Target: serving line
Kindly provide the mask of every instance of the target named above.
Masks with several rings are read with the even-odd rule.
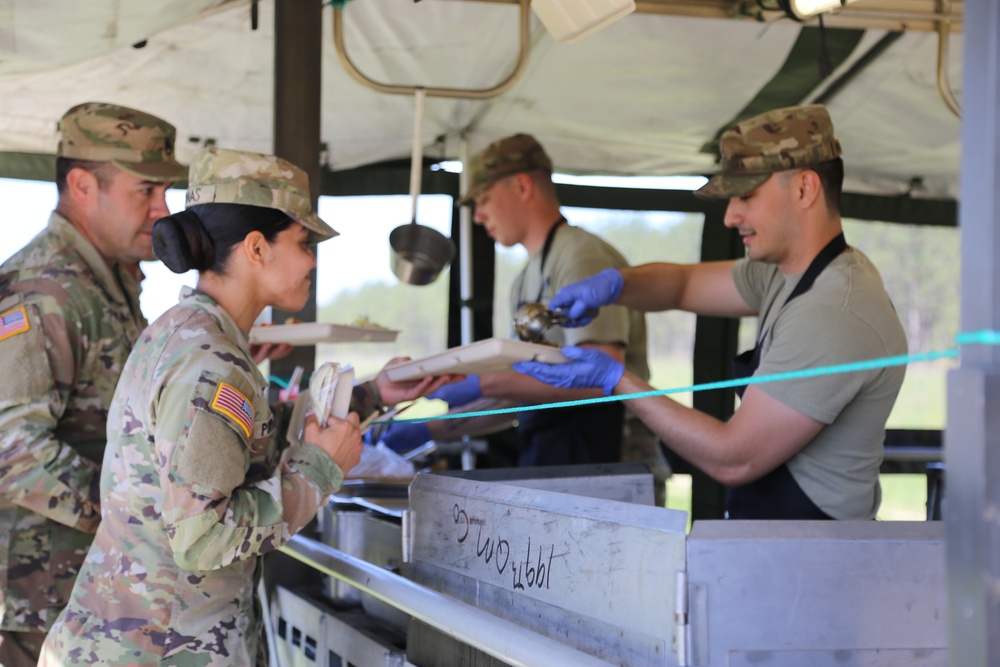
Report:
[[[456,639],[485,652],[515,667],[529,667],[533,665],[572,665],[582,667],[612,667],[610,663],[562,644],[532,631],[413,582],[382,568],[301,535],[295,535],[281,548],[283,552],[323,573],[341,580],[381,600]]]

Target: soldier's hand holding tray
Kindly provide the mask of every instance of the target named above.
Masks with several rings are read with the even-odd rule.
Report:
[[[391,381],[385,373],[386,368],[403,362],[410,361],[410,357],[399,357],[391,359],[377,376],[375,381],[382,403],[387,406],[393,406],[398,403],[416,399],[424,396],[447,384],[465,379],[466,375],[452,374],[426,377],[414,380],[402,381]]]
[[[569,362],[553,364],[537,361],[524,361],[513,364],[514,370],[550,385],[568,389],[591,388],[600,388],[606,396],[612,395],[624,372],[624,366],[603,351],[575,346],[564,346],[561,351]]]
[[[322,429],[316,417],[313,413],[306,416],[303,442],[315,445],[325,451],[341,469],[345,476],[360,460],[363,444],[359,423],[359,416],[355,413],[350,413],[345,420],[330,416]]]

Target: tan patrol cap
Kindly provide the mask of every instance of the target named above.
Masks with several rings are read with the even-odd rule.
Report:
[[[775,109],[740,122],[725,131],[720,138],[721,171],[712,176],[707,184],[694,193],[699,197],[713,199],[726,199],[746,194],[765,182],[772,173],[814,165],[833,160],[843,155],[840,143],[834,136],[833,123],[826,108],[822,104]]]
[[[501,178],[516,173],[537,170],[542,170],[552,174],[552,162],[541,145],[533,136],[526,134],[517,134],[495,141],[471,158],[469,165],[469,188],[459,202],[460,206],[473,203],[478,196]]]
[[[278,156],[213,147],[201,150],[195,157],[189,169],[186,206],[213,203],[226,203],[250,205],[278,209],[310,231],[310,242],[315,243],[337,236],[337,232],[314,213],[312,209],[308,175],[300,168]]]
[[[187,169],[174,158],[176,131],[174,126],[157,117],[141,111],[118,105],[98,102],[88,102],[73,107],[64,114],[57,124],[60,137],[57,153],[59,157],[83,160],[109,162],[121,170],[147,180],[157,182],[169,182],[183,179]]]

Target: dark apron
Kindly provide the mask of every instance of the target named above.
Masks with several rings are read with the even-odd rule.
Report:
[[[524,447],[519,458],[519,466],[533,466],[602,463],[616,463],[620,461],[625,409],[621,401],[586,405],[575,408],[566,408],[518,413],[518,431]],[[544,268],[556,231],[567,221],[561,216],[548,232],[541,256],[541,270],[542,285],[535,301],[541,302],[545,286]]]
[[[795,480],[785,463],[763,477],[748,484],[730,489],[727,498],[727,518],[732,519],[832,519],[807,496]],[[810,264],[783,305],[808,291],[822,271],[848,247],[842,232],[827,244]],[[761,331],[754,349],[740,354],[733,360],[733,374],[735,379],[750,378],[760,366],[762,343],[770,328]],[[742,398],[746,385],[735,388],[737,395]]]
[[[625,409],[621,402],[609,402],[570,408],[519,413],[517,429],[524,447],[517,462],[521,467],[556,465],[609,463],[620,463]]]

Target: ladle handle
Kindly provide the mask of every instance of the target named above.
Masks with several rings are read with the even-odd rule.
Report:
[[[415,224],[417,220],[417,203],[421,188],[422,160],[422,144],[424,112],[424,105],[426,94],[426,89],[417,87],[415,91],[415,113],[412,154],[410,186],[410,190],[412,201],[411,222]]]
[[[553,313],[551,314],[552,324],[557,324],[564,327],[569,321],[569,316],[568,311],[560,309],[549,312]],[[585,311],[580,317],[592,319],[598,315],[600,309],[594,308]]]

